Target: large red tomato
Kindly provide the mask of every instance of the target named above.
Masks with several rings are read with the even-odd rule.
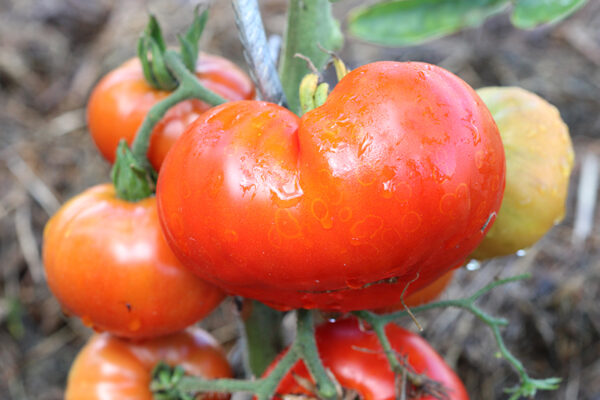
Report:
[[[124,138],[131,144],[139,127],[150,108],[158,102],[168,96],[170,92],[153,89],[145,80],[140,61],[136,58],[128,61],[105,76],[93,90],[87,108],[88,126],[93,139],[104,158],[112,163],[115,159],[117,146],[120,140]],[[196,76],[203,85],[229,100],[251,99],[255,95],[253,83],[244,72],[228,60],[217,56],[200,53],[197,61]],[[151,139],[148,158],[157,171],[169,149],[190,122],[195,120],[199,114],[209,109],[210,105],[199,100],[187,100],[172,107],[155,127]]]
[[[466,83],[444,69],[424,63],[379,62],[355,69],[340,81],[323,105],[305,114],[301,119],[286,109],[270,103],[254,101],[231,102],[215,108],[201,115],[175,144],[160,171],[157,192],[160,218],[168,240],[178,257],[200,276],[232,293],[259,300],[277,308],[314,308],[343,310],[380,308],[398,301],[404,287],[418,277],[408,288],[406,296],[427,285],[461,263],[483,238],[500,206],[505,176],[504,154],[498,130],[486,106]]]
[[[356,391],[362,400],[391,400],[401,398],[396,389],[401,380],[397,378],[390,368],[388,361],[375,333],[371,331],[360,328],[357,319],[346,319],[322,325],[316,329],[316,339],[320,357],[326,369],[330,370],[342,388]],[[468,395],[462,383],[455,373],[423,338],[394,324],[387,324],[386,333],[392,347],[410,368],[417,374],[425,374],[429,379],[441,384],[448,400],[468,400]],[[311,379],[303,361],[299,361],[282,380],[277,390],[278,395],[292,394],[311,395],[310,391],[300,383],[298,377],[310,381]],[[437,398],[429,395],[420,395],[416,397],[406,397],[415,400],[433,400]],[[411,387],[412,393],[418,393],[419,388]]]
[[[113,184],[104,184],[88,189],[65,204],[48,222],[44,230],[43,257],[48,285],[65,310],[80,317],[86,325],[121,336],[135,338],[153,337],[178,331],[204,317],[220,303],[224,296],[220,289],[200,279],[180,263],[166,243],[159,224],[155,197],[136,202],[129,202],[116,198]]]
[[[129,342],[106,334],[94,335],[80,352],[70,370],[65,396],[65,400],[122,400],[126,399],[145,400],[153,400],[149,386],[151,381],[151,371],[158,362],[162,361],[172,366],[179,365],[190,375],[211,379],[231,376],[231,370],[224,354],[216,341],[207,332],[196,328],[171,335],[139,342]],[[207,398],[222,399],[229,396],[215,395]]]

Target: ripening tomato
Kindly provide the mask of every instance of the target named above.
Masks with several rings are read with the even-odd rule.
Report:
[[[67,202],[49,221],[44,229],[43,258],[48,285],[66,312],[79,316],[86,325],[124,337],[137,338],[153,337],[178,331],[204,317],[220,303],[224,296],[221,290],[197,277],[179,262],[166,242],[159,225],[155,197],[136,202],[129,202],[116,198],[113,184],[103,184],[89,189]]]
[[[357,319],[344,319],[322,325],[316,328],[316,339],[320,357],[325,368],[331,372],[343,389],[356,391],[362,400],[391,400],[403,398],[396,390],[401,379],[398,379],[392,371],[375,332],[360,327]],[[447,400],[468,400],[468,395],[461,380],[436,351],[421,337],[390,322],[386,327],[386,334],[392,347],[416,374],[425,374],[427,378],[442,385]],[[279,395],[293,394],[302,395],[311,395],[311,391],[300,382],[312,381],[303,361],[299,361],[282,380],[277,389]],[[439,398],[423,393],[424,388],[407,385],[407,398],[418,400],[432,400]],[[266,374],[273,368],[274,364],[268,368]]]
[[[516,87],[488,87],[477,91],[491,111],[499,128],[505,150],[507,170],[505,195],[496,222],[472,256],[480,260],[512,254],[521,249],[529,247],[539,240],[546,232],[563,219],[570,175],[573,165],[574,154],[568,128],[561,118],[558,109],[535,94]]]
[[[118,142],[124,138],[131,145],[137,131],[151,107],[168,96],[171,92],[154,89],[146,83],[139,59],[135,58],[128,61],[105,76],[94,89],[89,100],[87,108],[88,127],[94,141],[104,158],[114,163]],[[200,53],[197,60],[196,75],[203,85],[229,100],[253,99],[255,94],[254,87],[248,76],[234,64],[227,60],[218,56]],[[151,138],[148,158],[157,171],[171,146],[184,130],[188,124],[195,120],[197,116],[212,107],[206,103],[195,99],[182,102],[171,108],[155,127]]]
[[[149,386],[151,381],[151,371],[158,362],[164,362],[172,366],[179,365],[190,375],[211,379],[232,377],[231,369],[221,348],[211,335],[199,328],[195,328],[168,336],[137,342],[133,342],[117,338],[108,334],[95,334],[80,352],[70,370],[65,396],[65,400],[121,400],[125,399],[146,400],[153,400]],[[209,399],[228,399],[226,395],[212,395]]]
[[[497,127],[483,102],[464,81],[442,68],[422,63],[379,62],[354,69],[339,82],[324,104],[299,118],[288,110],[271,103],[255,101],[232,102],[214,108],[201,115],[176,142],[159,173],[157,195],[160,219],[168,241],[180,259],[200,276],[232,293],[259,300],[275,308],[316,308],[334,310],[377,309],[398,301],[403,288],[418,276],[418,280],[408,287],[406,297],[460,264],[485,235],[500,205],[504,183],[504,153]]]

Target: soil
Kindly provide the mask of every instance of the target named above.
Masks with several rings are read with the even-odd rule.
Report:
[[[145,26],[149,11],[158,16],[169,42],[176,43],[175,35],[188,23],[194,5],[185,1],[46,0],[0,0],[0,399],[61,400],[70,363],[92,332],[75,319],[65,317],[45,284],[40,253],[43,225],[64,201],[91,185],[108,180],[109,165],[101,159],[86,130],[85,104],[91,88],[103,74],[134,55],[136,39]],[[557,106],[570,129],[576,151],[576,164],[572,177],[565,220],[522,256],[505,257],[485,263],[477,271],[460,270],[444,298],[456,298],[471,294],[496,278],[530,272],[533,278],[495,289],[478,303],[489,313],[509,319],[510,324],[501,331],[508,347],[521,361],[534,378],[557,376],[564,380],[557,391],[538,393],[537,399],[600,400],[600,231],[594,208],[598,181],[590,180],[600,153],[600,2],[592,1],[563,22],[526,31],[513,28],[507,13],[489,19],[484,25],[421,45],[397,49],[377,47],[348,38],[340,55],[351,67],[377,60],[417,60],[435,63],[449,69],[475,87],[517,85],[535,92]],[[425,336],[458,372],[473,399],[508,399],[501,389],[516,383],[518,377],[505,361],[495,357],[497,349],[489,329],[466,312],[448,309],[419,316]],[[202,49],[228,57],[243,66],[242,50],[235,32],[230,2],[215,2],[202,42]],[[230,349],[238,336],[227,303],[201,323]],[[260,1],[268,34],[282,34],[286,1]],[[340,19],[359,1],[349,1],[333,4]],[[409,319],[404,325],[414,326]]]

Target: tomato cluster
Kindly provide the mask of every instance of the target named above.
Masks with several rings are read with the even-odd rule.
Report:
[[[438,296],[470,255],[480,258],[509,254],[538,240],[561,215],[572,158],[569,135],[556,110],[536,97],[518,90],[487,89],[479,92],[486,102],[464,81],[440,67],[424,63],[378,62],[362,66],[342,77],[324,103],[300,116],[279,105],[254,99],[255,89],[246,74],[225,59],[201,53],[194,72],[200,83],[230,101],[214,108],[199,100],[186,100],[171,108],[153,128],[146,158],[159,174],[156,195],[135,202],[119,198],[112,184],[97,185],[66,203],[45,227],[43,255],[48,284],[66,312],[80,317],[86,325],[107,333],[95,335],[76,359],[69,377],[66,399],[151,398],[149,370],[159,361],[182,365],[188,374],[211,378],[232,376],[221,350],[205,331],[184,329],[210,313],[227,294],[258,300],[280,310],[303,308],[331,311],[373,310],[382,313],[423,304]],[[376,334],[352,318],[318,326],[315,336],[322,363],[345,389],[357,391],[363,399],[396,399],[398,385]],[[110,73],[95,87],[88,105],[89,129],[98,148],[107,161],[114,162],[118,143],[124,138],[130,145],[151,108],[170,94],[148,86],[141,63],[135,58]],[[385,331],[396,354],[422,381],[408,384],[410,398],[429,400],[439,392],[453,400],[469,398],[456,375],[423,339],[391,323]],[[306,384],[313,379],[301,361],[279,382],[278,395],[316,395]],[[554,156],[528,149],[550,139],[564,144]],[[528,213],[552,193],[557,202],[544,213]],[[526,181],[515,178],[524,164],[528,173]],[[507,169],[509,198],[502,203]],[[529,120],[520,114],[525,104]],[[526,196],[532,205],[521,207]],[[431,384],[442,392],[427,391]],[[529,131],[526,142],[519,133]]]

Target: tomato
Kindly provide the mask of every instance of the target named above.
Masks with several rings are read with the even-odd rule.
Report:
[[[189,374],[210,379],[232,376],[230,367],[222,350],[216,341],[206,332],[197,328],[162,337],[139,342],[132,342],[117,338],[108,334],[95,334],[80,352],[70,370],[66,389],[65,400],[120,400],[124,399],[149,400],[153,399],[149,386],[151,381],[151,371],[158,362],[162,361],[172,366],[179,365]],[[214,399],[225,397],[222,395],[208,396]]]
[[[553,226],[563,219],[570,175],[573,165],[574,154],[568,128],[562,120],[556,108],[535,94],[516,87],[488,87],[477,91],[490,109],[497,123],[505,147],[507,168],[505,196],[497,220],[482,242],[473,254],[473,258],[482,259],[512,254],[521,249],[529,247],[539,240]]]
[[[322,325],[316,328],[316,339],[320,357],[325,368],[329,369],[343,389],[356,391],[362,400],[380,400],[401,398],[400,394],[396,395],[396,388],[399,381],[391,369],[376,335],[373,331],[362,329],[356,319],[344,319]],[[441,383],[449,400],[468,400],[468,395],[464,386],[453,370],[447,365],[439,354],[421,337],[394,324],[387,324],[386,333],[392,347],[417,374],[425,374],[429,379]],[[312,381],[303,361],[299,361],[283,378],[277,389],[278,395],[291,394],[311,395],[310,391],[299,383],[297,377]],[[434,396],[424,395],[416,397],[406,397],[411,399],[434,400]],[[274,366],[267,368],[267,374]]]
[[[170,92],[154,89],[146,83],[140,61],[135,57],[112,71],[101,80],[92,92],[87,108],[87,114],[89,130],[96,145],[105,159],[112,163],[114,162],[118,143],[123,138],[131,144],[139,127],[150,108],[158,102],[168,96]],[[226,59],[200,52],[197,63],[196,74],[199,80],[204,86],[230,100],[252,99],[255,94],[254,87],[250,79],[242,70]],[[157,171],[171,146],[188,124],[195,120],[198,115],[210,108],[208,104],[196,99],[182,102],[171,108],[155,127],[151,139],[148,158]]]
[[[204,317],[220,303],[224,295],[222,291],[198,278],[179,262],[165,241],[159,225],[155,198],[150,198],[134,203],[115,198],[114,186],[106,184],[96,186],[80,194],[65,204],[50,220],[45,227],[43,245],[43,258],[48,285],[66,312],[79,316],[86,325],[124,337],[139,338],[158,336],[178,331]]]
[[[168,241],[179,258],[200,276],[232,293],[259,300],[275,308],[317,308],[333,310],[374,309],[398,302],[403,289],[418,275],[419,279],[408,287],[407,296],[461,264],[484,236],[500,205],[504,182],[504,154],[497,128],[485,105],[467,84],[446,70],[424,63],[379,62],[354,69],[339,82],[324,104],[300,117],[274,104],[256,101],[231,102],[214,108],[201,115],[176,142],[159,173],[157,195],[160,219]]]
[[[375,311],[382,313],[386,313],[403,310],[405,304],[407,308],[414,307],[428,303],[438,298],[450,283],[454,275],[455,270],[450,270],[433,282],[408,296],[404,300],[404,304],[400,301],[379,309]],[[400,287],[398,290],[402,290]]]

